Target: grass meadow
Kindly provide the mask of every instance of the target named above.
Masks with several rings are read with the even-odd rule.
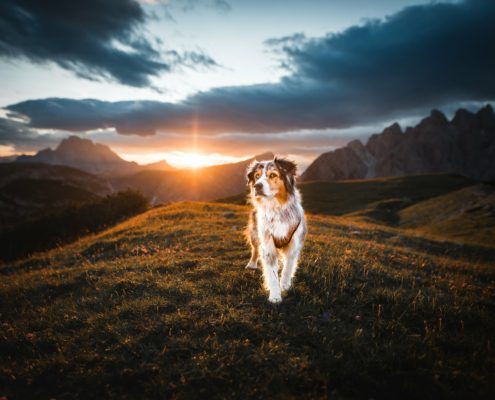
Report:
[[[261,272],[243,270],[250,254],[242,236],[249,208],[233,204],[184,202],[155,208],[98,234],[89,235],[69,245],[0,266],[0,357],[0,395],[12,399],[164,398],[177,399],[236,398],[303,399],[413,399],[464,398],[490,399],[495,391],[495,268],[495,249],[426,239],[389,226],[373,224],[351,217],[308,214],[309,232],[294,287],[279,305],[269,304],[261,285]]]

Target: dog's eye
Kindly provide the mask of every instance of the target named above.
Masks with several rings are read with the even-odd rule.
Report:
[[[271,173],[269,176],[270,179],[276,178],[278,176],[274,173]]]
[[[255,178],[256,180],[260,178],[261,174],[260,173],[256,173],[255,176]]]

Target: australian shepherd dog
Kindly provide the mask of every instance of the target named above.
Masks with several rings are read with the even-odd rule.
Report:
[[[291,288],[292,280],[296,272],[300,252],[303,246],[306,230],[304,211],[301,204],[301,197],[295,185],[296,164],[286,159],[276,157],[271,161],[258,161],[254,160],[248,168],[247,175],[250,201],[253,206],[246,232],[247,239],[252,249],[251,259],[245,268],[256,270],[258,259],[262,261],[264,284],[269,293],[269,302],[278,303],[282,300],[281,293]],[[283,266],[281,275],[279,279],[279,260]]]

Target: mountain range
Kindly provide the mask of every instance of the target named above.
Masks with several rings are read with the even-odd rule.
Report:
[[[40,151],[34,155],[22,155],[17,157],[15,162],[20,163],[40,163],[54,165],[61,165],[76,168],[89,173],[110,176],[121,176],[130,174],[145,170],[157,170],[164,171],[174,169],[164,160],[155,163],[144,165],[140,165],[135,162],[126,161],[111,150],[108,146],[75,136],[71,136],[62,140],[56,149],[47,148]]]
[[[495,116],[491,106],[487,105],[475,113],[460,108],[450,121],[439,110],[434,110],[415,127],[409,127],[403,132],[399,124],[395,123],[385,129],[379,134],[372,135],[365,144],[358,140],[352,141],[342,148],[319,155],[300,177],[304,181],[324,181],[358,179],[433,173],[456,173],[476,180],[485,181],[495,180]]]

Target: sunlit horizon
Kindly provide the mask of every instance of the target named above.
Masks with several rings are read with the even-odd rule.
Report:
[[[250,158],[253,155],[237,156],[233,156],[217,153],[203,153],[199,151],[177,151],[146,153],[119,153],[120,156],[127,161],[133,161],[139,164],[144,165],[157,162],[164,160],[173,167],[179,169],[195,169],[217,165],[239,162]]]

